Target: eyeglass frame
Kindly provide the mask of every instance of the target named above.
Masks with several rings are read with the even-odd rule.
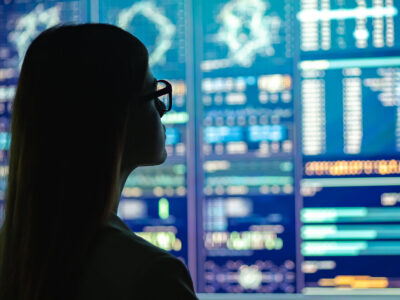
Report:
[[[145,95],[144,94],[141,98],[146,101],[147,100],[154,100],[158,98],[163,95],[167,95],[168,93],[168,97],[169,101],[167,109],[163,109],[163,113],[169,112],[172,108],[172,87],[171,83],[166,80],[160,79],[162,80],[155,80],[155,84],[157,84],[160,82],[164,83],[166,86],[166,87],[162,89],[152,93]]]

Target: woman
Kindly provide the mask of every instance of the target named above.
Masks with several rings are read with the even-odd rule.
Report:
[[[6,214],[0,241],[0,300],[109,299],[196,299],[190,277],[184,265],[178,259],[135,236],[116,215],[120,194],[128,175],[138,166],[162,164],[166,158],[165,144],[165,129],[159,120],[169,108],[170,102],[165,104],[156,97],[160,96],[171,97],[170,85],[165,81],[161,91],[148,66],[148,53],[142,43],[132,35],[114,26],[102,24],[60,26],[47,30],[33,41],[24,59],[13,108],[9,176],[6,197]]]

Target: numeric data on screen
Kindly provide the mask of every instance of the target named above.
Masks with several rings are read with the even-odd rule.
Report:
[[[161,120],[165,128],[167,160],[162,165],[139,167],[128,177],[121,196],[118,214],[137,235],[180,258],[188,266],[198,293],[296,293],[333,295],[340,294],[400,294],[400,271],[395,267],[400,261],[400,0],[131,0],[49,1],[10,0],[0,2],[0,225],[4,218],[4,201],[8,170],[7,157],[10,141],[9,129],[13,99],[24,54],[31,41],[43,30],[60,23],[101,22],[115,25],[138,37],[147,48],[150,68],[155,79],[167,79],[173,88],[173,107]]]
[[[399,8],[400,2],[397,0],[301,0],[299,3],[300,7],[297,13],[297,19],[300,24],[299,32],[300,36],[300,50],[305,53],[316,53],[326,52],[351,54],[356,52],[387,49],[399,50],[400,42],[397,37],[400,28],[399,15]]]
[[[339,156],[344,155],[364,155],[397,154],[400,149],[400,126],[398,102],[400,97],[400,57],[388,57],[319,60],[315,61],[301,61],[300,66],[301,77],[302,119],[302,143],[303,153],[308,156],[321,155]]]
[[[374,293],[383,294],[398,293],[400,285],[400,273],[390,266],[400,262],[399,214],[400,154],[399,140],[400,128],[399,118],[400,78],[399,41],[397,37],[399,28],[399,1],[312,1],[304,0],[297,15],[300,25],[300,59],[298,63],[301,115],[303,166],[300,192],[303,200],[303,207],[300,212],[301,227],[300,232],[301,243],[300,251],[303,258],[302,269],[305,279],[303,292],[310,294],[341,294],[345,288],[348,294]]]

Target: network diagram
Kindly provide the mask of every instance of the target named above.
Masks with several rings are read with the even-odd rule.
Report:
[[[145,1],[143,2],[139,2],[134,4],[128,8],[121,10],[117,18],[117,26],[129,31],[129,26],[136,16],[141,15],[143,16],[155,25],[158,31],[158,34],[156,38],[154,50],[150,53],[149,58],[150,67],[165,62],[165,53],[171,48],[176,30],[175,26],[152,1]]]
[[[17,20],[15,27],[13,31],[9,33],[8,38],[10,42],[14,44],[17,50],[18,54],[19,67],[23,66],[22,65],[23,59],[28,48],[33,39],[43,30],[51,27],[56,25],[60,23],[60,17],[61,9],[60,5],[56,5],[52,7],[46,9],[42,4],[38,4],[32,11]]]
[[[250,67],[254,62],[257,55],[266,56],[273,56],[275,53],[274,45],[280,42],[279,34],[281,29],[282,23],[281,17],[270,15],[269,4],[263,0],[233,0],[224,5],[215,20],[220,24],[219,30],[216,34],[214,40],[217,43],[224,43],[228,48],[228,53],[227,58],[214,61],[209,63],[203,64],[203,69],[208,70],[219,68],[226,68],[234,65],[238,65],[242,67]]]

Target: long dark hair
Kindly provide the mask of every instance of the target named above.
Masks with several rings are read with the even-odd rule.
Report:
[[[79,289],[79,281],[84,271],[85,262],[115,205],[119,190],[119,175],[127,121],[138,94],[141,90],[148,65],[148,54],[142,43],[130,34],[114,26],[102,24],[59,26],[45,31],[34,40],[28,50],[23,63],[13,107],[9,173],[6,197],[6,213],[0,241],[0,300],[25,300],[74,299]]]

